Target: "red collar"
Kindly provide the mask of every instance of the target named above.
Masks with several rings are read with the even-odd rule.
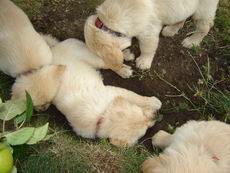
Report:
[[[123,34],[119,32],[113,30],[109,28],[97,17],[96,21],[95,22],[95,26],[100,29],[109,33],[118,37],[126,37],[125,34]]]
[[[96,132],[95,137],[98,137],[98,133],[100,129],[100,127],[102,123],[104,118],[102,117],[98,118],[98,119],[96,123]]]
[[[102,29],[102,28],[104,25],[102,21],[98,18],[97,18],[95,22],[95,26],[100,29]]]

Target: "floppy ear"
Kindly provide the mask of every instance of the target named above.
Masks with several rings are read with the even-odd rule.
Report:
[[[39,70],[26,75],[23,75],[17,78],[12,88],[12,99],[20,99],[25,100],[25,91],[27,91],[31,96],[33,100],[34,106],[41,106],[46,105],[51,102],[54,98],[58,90],[63,74],[65,70],[65,66],[61,65],[48,65],[50,66],[46,66]]]
[[[101,58],[102,58],[105,63],[107,67],[115,71],[121,69],[124,59],[122,50],[121,49],[118,41],[110,35],[109,34],[99,30],[99,29],[94,26],[95,25],[90,24],[89,20],[94,20],[91,18],[89,18],[85,25],[85,30],[84,28],[85,35],[85,39],[86,43],[90,50],[94,52]]]

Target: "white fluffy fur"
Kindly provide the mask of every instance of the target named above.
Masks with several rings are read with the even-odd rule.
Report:
[[[158,146],[162,148],[166,148],[160,156],[151,158],[145,161],[143,165],[143,172],[146,173],[230,173],[230,125],[217,121],[203,121],[199,122],[191,121],[177,129],[175,133],[171,135],[163,131],[159,131],[153,138],[153,145]]]
[[[140,57],[136,59],[136,67],[143,69],[149,69],[158,46],[159,35],[163,26],[168,25],[163,29],[162,34],[165,36],[172,36],[177,34],[178,30],[183,27],[184,22],[188,17],[192,16],[196,26],[196,31],[182,42],[183,46],[190,48],[194,45],[199,45],[202,40],[207,34],[212,26],[217,6],[219,0],[105,0],[97,9],[97,14],[88,18],[85,25],[85,37],[88,47],[103,59],[108,58],[109,52],[120,52],[132,44],[131,43],[130,38],[137,37],[140,44],[141,53]],[[123,38],[119,38],[108,33],[109,32],[102,31],[95,27],[95,21],[97,17],[108,27],[113,30],[120,32],[126,35],[127,39]],[[112,54],[109,60],[113,64],[116,60],[117,54]],[[118,63],[123,61],[116,62]]]
[[[24,12],[9,0],[0,0],[0,70],[14,77],[20,74],[31,70],[40,68],[41,66],[49,64],[52,60],[52,54],[50,48],[42,38],[34,29],[28,18]]]
[[[76,133],[84,137],[93,138],[96,136],[103,138],[110,138],[110,141],[115,145],[132,145],[137,142],[138,138],[143,136],[148,127],[152,126],[154,123],[154,112],[161,107],[161,102],[155,97],[146,97],[138,95],[125,89],[104,85],[100,73],[95,69],[100,68],[104,68],[104,62],[86,48],[85,44],[75,39],[69,39],[58,44],[52,48],[53,58],[53,64],[60,64],[66,66],[58,91],[52,102],[66,117]],[[49,84],[48,83],[41,87],[36,87],[36,85],[30,90],[32,97],[34,92],[44,94]],[[25,84],[24,89],[20,88],[18,92],[22,92],[28,88],[29,84]],[[16,81],[13,88],[18,88],[17,86],[22,82]],[[97,128],[97,122],[101,119],[102,123]],[[45,83],[41,80],[37,80],[37,83]],[[39,98],[39,96],[35,94],[35,100]],[[22,80],[28,79],[26,75]]]

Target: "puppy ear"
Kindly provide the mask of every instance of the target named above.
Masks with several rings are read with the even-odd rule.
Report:
[[[61,65],[48,65],[50,66],[46,66],[39,70],[26,75],[21,76],[17,78],[12,88],[12,99],[20,99],[24,100],[25,98],[25,91],[27,91],[31,96],[33,100],[35,106],[42,106],[47,104],[51,102],[55,96],[59,87],[63,74],[65,70],[65,66]]]
[[[101,47],[100,56],[101,57],[107,66],[109,68],[115,71],[116,71],[122,68],[123,61],[124,57],[123,59],[123,54],[119,47],[115,44],[109,45],[110,44],[105,44],[101,43],[102,49]]]
[[[90,50],[94,52],[101,58],[102,58],[105,63],[107,67],[115,71],[121,69],[124,59],[122,50],[121,49],[119,43],[119,41],[114,38],[109,34],[99,30],[99,29],[94,26],[95,25],[90,24],[90,20],[94,20],[93,18],[89,18],[86,23],[85,26],[84,32],[85,34],[85,39],[86,43]]]

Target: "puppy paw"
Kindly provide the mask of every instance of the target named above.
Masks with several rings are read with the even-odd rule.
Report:
[[[192,37],[188,37],[184,39],[182,43],[183,47],[191,49],[191,48],[195,46],[199,46],[200,42],[200,40],[199,39],[195,39],[191,36]]]
[[[165,139],[166,138],[170,135],[166,132],[162,130],[161,130],[155,134],[152,138],[152,145],[155,146],[160,146],[160,147],[165,144],[162,143],[164,143]]]
[[[122,147],[129,146],[129,144],[127,140],[121,139],[117,139],[111,138],[110,141],[110,143],[118,147]]]
[[[174,27],[170,26],[167,26],[163,28],[162,35],[166,37],[171,37],[177,34],[178,33],[178,29],[177,31]]]
[[[151,67],[152,62],[153,58],[145,57],[140,57],[136,59],[136,67],[143,70],[150,69]]]
[[[131,49],[125,49],[123,52],[124,57],[125,61],[130,61],[134,60],[135,56],[134,55],[130,50]]]
[[[155,110],[153,111],[156,111],[160,109],[162,105],[162,103],[157,97],[151,96],[153,97],[149,97],[149,102],[150,106]]]
[[[130,78],[132,76],[133,72],[132,68],[130,66],[123,64],[122,68],[118,71],[117,70],[117,74],[123,78]]]

